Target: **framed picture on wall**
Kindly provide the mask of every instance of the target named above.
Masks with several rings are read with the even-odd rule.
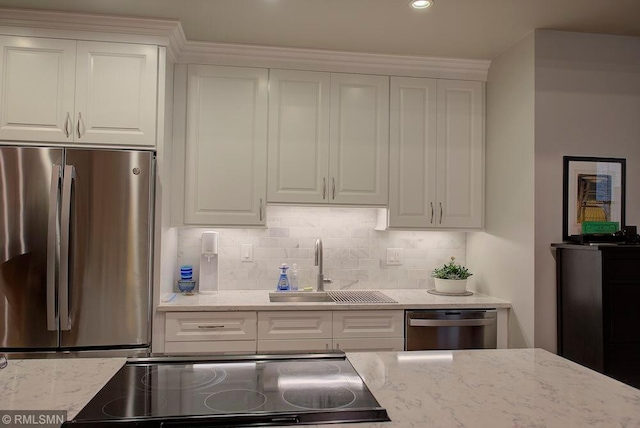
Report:
[[[626,160],[621,158],[605,158],[564,156],[563,211],[563,240],[571,240],[571,236],[590,234],[607,234],[622,230],[625,224],[625,190]]]

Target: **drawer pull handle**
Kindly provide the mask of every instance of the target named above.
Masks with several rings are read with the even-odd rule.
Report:
[[[495,324],[496,320],[492,318],[487,319],[473,319],[451,320],[443,320],[421,319],[409,319],[409,326],[414,327],[454,327],[477,326],[482,326]]]
[[[199,325],[198,328],[201,329],[218,329],[223,328],[226,326],[222,325]]]

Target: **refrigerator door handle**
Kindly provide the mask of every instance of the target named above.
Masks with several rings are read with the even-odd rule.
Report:
[[[49,206],[47,236],[47,268],[46,283],[47,330],[52,331],[57,331],[56,314],[55,284],[57,237],[58,198],[60,189],[60,181],[62,169],[61,165],[52,165],[51,180],[49,199]]]
[[[69,331],[71,328],[69,317],[69,266],[71,203],[72,189],[75,178],[75,167],[67,164],[64,168],[62,195],[61,222],[60,264],[59,275],[59,297],[60,331]]]

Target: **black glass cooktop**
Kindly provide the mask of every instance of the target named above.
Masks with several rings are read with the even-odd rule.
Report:
[[[169,359],[144,359],[130,361],[118,371],[105,386],[72,421],[67,422],[62,426],[133,426],[142,427],[286,425],[323,423],[389,421],[387,413],[379,404],[343,353],[335,354],[286,356],[255,356],[232,358],[199,360]]]

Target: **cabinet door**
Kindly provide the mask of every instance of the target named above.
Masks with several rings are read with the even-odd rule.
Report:
[[[268,73],[267,69],[188,65],[188,85],[185,178],[185,223],[207,225],[265,225],[267,142],[267,93]]]
[[[332,349],[332,340],[330,339],[310,339],[288,340],[258,340],[257,347],[257,352],[260,353],[283,352],[302,352],[327,351]]]
[[[225,341],[232,340],[255,340],[257,331],[256,312],[170,312],[166,314],[165,329],[165,342],[183,342],[198,341],[221,340]]]
[[[265,311],[258,313],[258,336],[259,340],[301,339],[311,339],[326,338],[331,340],[332,336],[332,311]]]
[[[75,124],[75,141],[83,143],[102,143],[131,145],[155,146],[158,62],[158,51],[156,46],[94,42],[78,42],[76,67],[77,77],[75,103],[76,107]]]
[[[404,336],[404,311],[398,310],[381,310],[379,311],[361,310],[355,311],[334,311],[333,316],[333,338],[381,338],[385,337],[398,338],[402,339]]]
[[[391,77],[390,122],[390,160],[389,227],[436,227],[436,140],[437,136],[436,129],[437,119],[436,104],[437,92],[436,79]]]
[[[437,101],[438,116],[437,143],[437,205],[436,209],[437,223],[438,227],[482,228],[484,180],[484,155],[484,87],[483,82],[438,80],[437,88],[438,92]]]
[[[333,340],[333,348],[339,350],[346,352],[355,352],[368,351],[375,352],[398,351],[404,351],[404,338],[339,338]]]
[[[268,202],[326,203],[328,195],[327,189],[329,154],[329,119],[330,73],[281,70],[270,70],[269,81],[269,140],[268,163]]]
[[[72,142],[72,134],[74,111],[75,64],[76,42],[68,40],[0,36],[0,117],[0,139],[7,140],[63,142]]]
[[[388,164],[389,146],[388,123],[389,101],[389,78],[384,76],[341,74],[331,74],[330,168],[330,181],[329,186],[330,202],[342,204],[386,205],[388,200]]]

